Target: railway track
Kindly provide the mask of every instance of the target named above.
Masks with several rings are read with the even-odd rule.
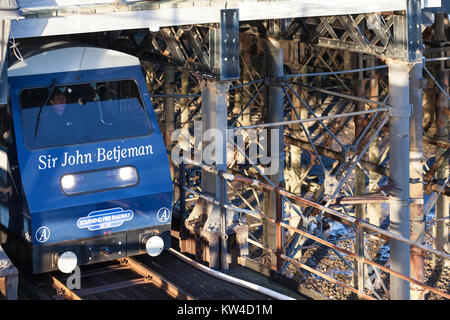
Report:
[[[56,272],[34,276],[31,281],[19,281],[19,288],[23,295],[23,299],[90,300],[214,300],[271,300],[274,299],[262,293],[227,282],[207,274],[170,253],[165,251],[155,258],[145,255],[120,259],[81,267],[79,279],[79,289],[72,289],[68,287],[74,284],[73,275],[68,275]],[[254,278],[254,282],[260,282]]]
[[[80,289],[69,289],[66,283],[68,276],[59,276],[55,273],[49,274],[49,283],[55,292],[51,297],[57,300],[70,300],[115,299],[119,298],[134,299],[145,299],[164,300],[168,299],[195,300],[193,296],[187,293],[182,289],[172,283],[162,275],[156,272],[147,266],[133,258],[124,258],[107,263],[86,267],[80,274],[82,285]]]

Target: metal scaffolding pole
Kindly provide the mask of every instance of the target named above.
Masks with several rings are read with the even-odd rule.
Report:
[[[180,119],[181,123],[181,128],[186,130],[189,129],[189,99],[184,97],[181,101],[181,115]],[[182,94],[187,95],[189,90],[189,76],[187,72],[182,72],[181,75],[181,90]]]
[[[366,194],[366,178],[365,174],[363,170],[359,168],[355,168],[355,195],[361,195]],[[364,96],[365,92],[366,80],[364,80],[364,76],[363,72],[358,72],[360,73],[355,74],[353,78],[354,85],[358,96]],[[364,122],[364,115],[360,115],[353,118],[355,126],[355,141],[357,141],[363,133],[365,127]],[[366,218],[367,209],[365,205],[355,205],[355,213],[357,218],[364,219]],[[354,60],[357,66],[361,66],[363,62],[362,54],[356,53],[354,56]],[[365,111],[365,104],[359,101],[356,105],[357,111]]]
[[[164,110],[163,109],[164,121],[164,138],[166,147],[168,150],[172,150],[173,143],[171,139],[173,133],[175,129],[175,100],[169,97],[170,94],[174,93],[174,75],[175,71],[173,67],[169,66],[165,66],[163,75],[164,79],[164,84],[163,91],[166,96],[163,100]],[[169,155],[169,160],[170,170],[172,178],[174,178],[174,166],[171,158]]]
[[[398,60],[388,60],[389,72],[389,101],[392,108],[389,119],[389,124],[390,132],[389,136],[390,148],[390,179],[395,186],[391,192],[390,207],[390,231],[403,237],[410,238],[410,213],[409,200],[410,196],[409,183],[409,137],[409,121],[411,110],[409,103],[409,72],[410,64],[406,62]],[[408,276],[410,275],[410,249],[409,245],[399,241],[391,240],[391,268],[396,271]],[[391,299],[396,300],[410,300],[410,287],[409,282],[403,280],[396,276],[391,276]]]
[[[355,270],[353,273],[353,285],[363,290],[365,281],[365,272],[364,264],[361,264],[360,261],[355,261],[353,266]],[[366,178],[365,173],[361,168],[357,167],[355,169],[355,195],[362,195],[366,194]],[[353,82],[358,96],[364,96],[365,92],[366,80],[365,81],[363,72],[360,72],[353,75]],[[364,134],[364,116],[357,116],[353,118],[355,126],[355,142]],[[365,220],[367,215],[367,206],[364,204],[355,205],[355,217],[362,220]],[[359,67],[363,65],[363,58],[361,53],[354,53],[354,63]],[[363,244],[359,241],[354,241],[354,250],[359,254],[363,253]],[[357,111],[365,111],[365,104],[359,101],[356,105]]]
[[[377,203],[368,203],[367,206],[367,217],[372,224],[379,226],[381,222],[382,211],[381,204]],[[368,95],[372,100],[377,100],[379,96],[379,80],[374,70],[372,69],[369,82]],[[380,136],[373,141],[369,148],[368,154],[368,160],[374,163],[380,163]],[[379,190],[378,183],[379,175],[375,173],[370,173],[370,176],[368,190],[369,193],[376,192]],[[376,57],[372,56],[369,60],[369,65],[376,66]]]
[[[447,113],[449,100],[448,99],[448,93],[442,90],[444,87],[447,91],[449,87],[449,71],[444,68],[445,64],[441,64],[440,68],[437,68],[436,84],[441,87],[437,94],[436,99],[435,111],[436,113],[436,138],[448,139],[448,115]],[[449,198],[445,195],[441,194],[438,198],[436,204],[436,217],[435,238],[438,246],[448,251],[449,247],[449,240],[448,242],[449,232],[447,222],[449,218]],[[437,13],[435,16],[435,40],[443,44],[446,40],[446,32],[445,19],[446,13]],[[449,176],[448,163],[448,159],[444,159],[441,165],[436,172],[436,180],[444,180]],[[442,148],[436,148],[436,159],[446,152],[446,149]]]
[[[270,79],[270,83],[266,93],[266,97],[268,104],[266,120],[268,123],[280,122],[284,120],[283,96],[283,90],[279,81],[283,74],[283,51],[280,40],[268,37],[266,42],[267,44],[267,74]],[[268,130],[267,139],[268,154],[271,162],[270,165],[274,172],[271,172],[270,179],[273,184],[277,187],[283,181],[284,175],[284,163],[285,159],[283,126],[279,126]],[[271,249],[276,250],[276,229],[274,224],[265,220],[263,229],[265,244]],[[266,211],[269,217],[276,219],[277,203],[277,198],[275,192],[267,192]],[[277,148],[272,149],[272,135],[278,129],[278,144]],[[272,257],[270,262],[274,268],[276,259]]]
[[[410,190],[411,199],[415,200],[410,204],[411,240],[424,244],[425,224],[425,220],[423,208],[423,164],[424,160],[423,149],[423,90],[424,86],[423,71],[423,63],[418,63],[410,70],[410,93],[409,98],[413,108],[412,115],[410,121],[410,175],[411,179]],[[419,281],[424,282],[424,258],[421,250],[415,247],[411,247],[411,277]],[[413,284],[411,287],[411,299],[416,300],[424,300],[424,292],[422,288]]]
[[[168,96],[174,93],[174,71],[173,67],[169,66],[165,66],[164,71],[164,86],[163,91],[165,96],[163,101],[164,105],[164,114],[165,132],[165,136],[164,134],[165,139],[166,147],[170,149],[172,145],[171,136],[172,133],[175,129],[175,103],[174,99]]]

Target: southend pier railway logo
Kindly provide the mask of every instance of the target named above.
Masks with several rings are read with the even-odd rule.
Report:
[[[90,212],[87,217],[83,217],[77,220],[77,227],[81,229],[86,228],[91,231],[99,230],[108,228],[112,228],[121,226],[125,221],[129,221],[133,219],[134,215],[133,210],[124,210],[120,207],[114,208]]]

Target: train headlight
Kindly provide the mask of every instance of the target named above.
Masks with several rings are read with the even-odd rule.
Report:
[[[157,256],[161,253],[164,248],[164,242],[162,238],[158,236],[153,236],[149,238],[146,243],[146,250],[149,255],[153,257]]]
[[[61,180],[61,184],[64,190],[68,189],[72,189],[75,185],[76,180],[74,176],[69,174],[70,175],[64,175]]]
[[[64,273],[70,273],[74,270],[77,265],[77,257],[75,253],[71,251],[66,251],[60,255],[57,261],[57,265],[59,270]]]
[[[133,167],[123,167],[119,169],[119,176],[121,180],[125,181],[134,180],[136,177],[136,169]]]
[[[125,166],[118,168],[108,168],[97,170],[67,174],[63,175],[60,182],[64,194],[71,196],[86,193],[97,192],[121,188],[130,187],[135,185],[139,182],[138,172],[136,168],[132,166]]]

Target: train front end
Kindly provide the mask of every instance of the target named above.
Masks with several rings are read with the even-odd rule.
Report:
[[[11,66],[8,70],[15,143],[17,151],[17,184],[21,186],[23,206],[22,212],[12,214],[12,219],[23,219],[22,237],[31,250],[33,273],[40,273],[58,269],[64,272],[71,272],[77,266],[146,253],[155,256],[170,245],[170,230],[173,190],[167,153],[141,70],[140,61],[135,57],[115,51],[91,47],[67,47],[37,54]]]

